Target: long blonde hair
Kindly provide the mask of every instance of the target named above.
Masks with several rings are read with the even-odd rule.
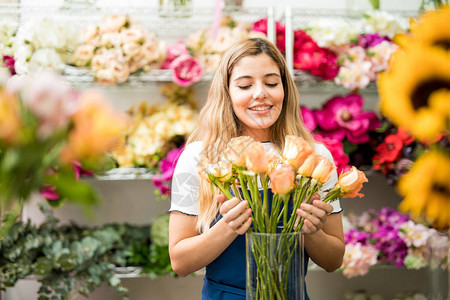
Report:
[[[299,104],[299,95],[295,83],[290,75],[284,58],[278,49],[267,40],[259,38],[253,38],[238,42],[227,50],[221,60],[210,87],[207,100],[199,115],[199,126],[189,137],[187,144],[197,141],[203,142],[203,150],[201,159],[212,163],[217,162],[224,151],[228,142],[234,137],[242,135],[242,127],[232,108],[232,104],[229,92],[229,80],[234,67],[239,60],[247,56],[256,56],[260,54],[265,54],[272,58],[279,68],[284,91],[284,98],[282,110],[278,119],[271,127],[270,134],[271,140],[279,149],[283,150],[285,135],[295,135],[303,137],[312,144],[313,139],[301,120]],[[203,228],[207,228],[217,215],[219,210],[219,205],[215,199],[216,190],[211,191],[210,184],[205,180],[201,178],[201,187],[199,195],[200,208],[197,223],[197,228],[200,232]]]

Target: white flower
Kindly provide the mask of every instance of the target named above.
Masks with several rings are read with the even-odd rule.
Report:
[[[410,220],[400,226],[399,235],[404,241],[407,246],[409,247],[413,246],[417,248],[425,246],[429,237],[433,234],[433,230],[430,229],[420,224],[417,224]]]
[[[42,48],[44,49],[39,49],[33,53],[29,61],[29,71],[32,72],[38,71],[42,69],[50,69],[58,71],[62,71],[64,68],[64,64],[61,59],[60,55],[54,49],[48,48]]]
[[[308,28],[312,28],[307,32],[316,42],[320,47],[325,47],[330,48],[349,43],[351,39],[356,38],[359,32],[359,27],[353,24],[351,25],[343,20],[339,19],[319,19],[321,20],[316,20],[309,23]]]
[[[381,36],[386,36],[392,39],[396,34],[404,32],[408,26],[405,23],[405,21],[385,11],[372,11],[367,14],[366,18],[362,21],[362,32],[367,33],[377,33]]]

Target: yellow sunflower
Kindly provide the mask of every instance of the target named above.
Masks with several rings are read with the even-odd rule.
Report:
[[[400,43],[404,47],[413,47],[415,42],[427,46],[437,47],[449,51],[450,49],[450,6],[444,6],[439,9],[427,11],[427,12],[420,16],[418,22],[411,20],[410,27],[411,35],[405,39],[405,35],[397,37],[395,41]]]
[[[405,198],[399,205],[399,209],[404,212],[409,212],[413,218],[418,218],[422,216],[435,224],[437,228],[445,228],[450,226],[450,154],[445,151],[433,150],[419,157],[410,171],[399,179],[398,190]]]
[[[392,58],[389,71],[379,75],[378,82],[381,109],[382,113],[398,126],[406,127],[411,134],[422,141],[433,141],[441,133],[448,129],[450,117],[450,53],[438,48],[418,46],[403,51],[398,51]]]

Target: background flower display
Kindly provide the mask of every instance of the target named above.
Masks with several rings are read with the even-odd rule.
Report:
[[[343,19],[322,18],[309,22],[306,28],[301,28],[294,31],[294,68],[300,70],[307,71],[323,80],[334,80],[337,85],[341,85],[352,91],[366,88],[369,83],[376,80],[378,73],[387,68],[389,58],[398,46],[391,41],[396,34],[405,32],[407,28],[406,21],[383,11],[372,11],[365,14],[358,20],[351,23]]]
[[[103,17],[99,25],[88,25],[82,32],[80,38],[82,43],[75,51],[73,55],[73,61],[76,66],[81,67],[87,67],[93,70],[95,79],[99,84],[106,85],[113,85],[127,81],[129,75],[139,71],[145,72],[158,67],[164,59],[166,54],[166,46],[164,42],[160,40],[152,33],[139,24],[136,20],[124,15],[110,15]]]
[[[62,72],[66,64],[72,63],[72,54],[77,45],[76,31],[69,24],[49,18],[32,19],[18,28],[16,35],[14,39],[13,47],[15,63],[15,71],[19,74],[26,74],[44,69],[49,69]]]
[[[190,134],[196,126],[197,122],[197,116],[196,103],[193,99],[192,89],[188,89],[171,84],[162,87],[162,92],[167,98],[167,102],[159,105],[147,105],[144,101],[137,109],[133,108],[128,111],[131,121],[124,137],[125,141],[124,146],[113,152],[113,156],[119,167],[145,167],[161,173],[161,176],[156,175],[153,181],[156,187],[161,191],[162,195],[168,195],[170,191],[168,184],[172,177],[173,172],[178,154],[185,141],[186,136]]]
[[[397,267],[406,267],[412,269],[418,269],[427,266],[430,253],[427,242],[432,235],[443,240],[443,244],[448,243],[448,236],[440,235],[436,230],[414,222],[406,215],[402,214],[391,208],[384,207],[379,211],[371,210],[364,212],[361,216],[351,215],[347,216],[352,227],[345,232],[346,249],[342,268],[344,276],[350,278],[356,276],[361,276],[367,274],[371,266],[382,263],[394,265]],[[447,268],[447,254],[444,250],[440,255],[441,268]]]
[[[375,112],[369,111],[363,111],[364,98],[359,94],[350,94],[342,96],[338,95],[327,100],[320,109],[309,109],[305,107],[301,108],[302,117],[308,129],[313,132],[316,140],[321,143],[325,144],[332,154],[339,173],[345,169],[349,163],[356,166],[371,165],[373,153],[373,150],[366,151],[366,148],[371,148],[372,136],[381,125],[381,121]]]
[[[104,154],[118,145],[120,132],[125,129],[126,118],[111,108],[102,94],[95,90],[88,90],[80,94],[74,92],[68,83],[53,73],[46,72],[11,78],[6,82],[1,82],[0,97],[0,179],[0,204],[5,208],[12,208],[17,214],[24,201],[28,200],[29,196],[40,189],[52,186],[54,192],[61,196],[59,200],[66,199],[88,206],[98,201],[98,195],[87,184],[77,180],[73,166],[82,164],[92,170],[100,170],[106,166],[110,160]],[[3,226],[1,231],[7,230],[7,226]]]
[[[166,58],[160,67],[163,69],[172,69],[172,81],[181,86],[188,86],[194,83],[199,81],[202,77],[203,70],[201,64],[198,60],[191,56],[187,47],[184,41],[179,41],[168,48]]]
[[[220,26],[217,31],[216,36],[212,36],[209,27],[200,30],[187,37],[186,44],[190,52],[196,58],[201,62],[206,73],[215,71],[223,54],[229,47],[237,42],[247,38],[256,37],[266,37],[263,33],[252,30],[252,24],[244,22],[238,22],[234,20],[229,15],[222,18]]]

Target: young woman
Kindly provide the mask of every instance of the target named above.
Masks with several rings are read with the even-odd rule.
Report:
[[[224,195],[212,194],[209,184],[198,175],[198,164],[203,159],[212,162],[217,162],[231,138],[239,136],[249,136],[263,143],[268,148],[276,148],[282,151],[285,135],[299,135],[312,144],[316,153],[325,156],[333,162],[330,152],[322,145],[314,143],[311,135],[305,128],[299,116],[299,96],[295,85],[289,73],[283,57],[276,47],[266,40],[257,38],[239,42],[225,53],[214,76],[206,103],[200,114],[200,121],[197,129],[190,137],[184,150],[179,159],[173,176],[169,231],[169,250],[173,270],[183,277],[206,266],[206,272],[202,294],[202,299],[222,299],[226,300],[245,299],[245,233],[251,224],[250,211],[247,207],[247,202],[234,198],[227,201]],[[330,272],[338,269],[341,265],[345,248],[344,244],[340,205],[338,200],[330,204],[322,202],[318,197],[310,204],[303,204],[296,214],[306,219],[302,230],[304,237],[305,252],[317,265]],[[328,182],[323,186],[323,190],[333,186],[338,179],[335,173]]]

